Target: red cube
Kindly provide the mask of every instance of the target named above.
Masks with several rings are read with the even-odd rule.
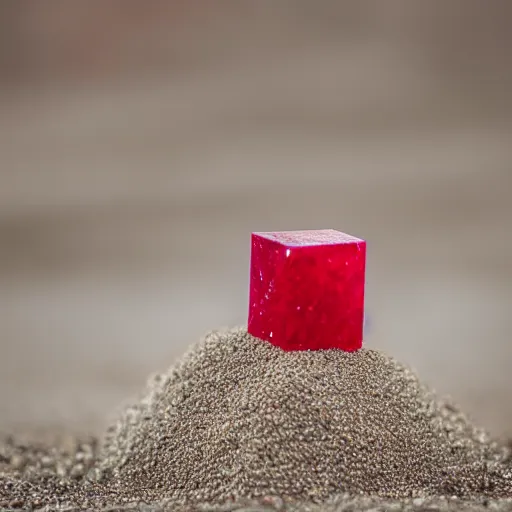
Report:
[[[286,232],[252,233],[252,241],[248,332],[285,350],[314,350],[335,348],[350,351],[361,349],[363,336],[366,241],[335,230]]]

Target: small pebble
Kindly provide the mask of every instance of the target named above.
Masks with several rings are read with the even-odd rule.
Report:
[[[10,463],[13,468],[17,470],[22,470],[25,466],[27,462],[27,460],[25,456],[17,454],[16,454],[11,457]]]
[[[84,476],[85,470],[83,464],[76,464],[72,469],[70,473],[70,476],[73,478],[79,478],[83,476]]]
[[[41,458],[41,462],[42,466],[47,468],[53,466],[54,464],[54,459],[48,456],[44,456]]]

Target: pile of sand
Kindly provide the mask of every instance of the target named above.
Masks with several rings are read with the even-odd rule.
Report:
[[[406,368],[385,355],[370,350],[348,353],[335,350],[312,352],[285,352],[251,336],[243,329],[212,334],[191,350],[177,366],[151,380],[147,395],[141,401],[127,408],[108,432],[99,450],[96,440],[72,440],[47,446],[0,438],[0,508],[54,508],[125,510],[188,510],[297,510],[341,512],[347,510],[452,510],[483,509],[487,505],[501,511],[512,510],[512,465],[509,452],[475,427],[452,405],[439,400]]]
[[[512,471],[503,463],[504,451],[481,430],[472,425],[453,405],[440,401],[420,383],[414,373],[389,357],[370,349],[351,353],[334,350],[311,352],[285,352],[238,329],[224,333],[214,332],[189,352],[178,366],[152,380],[147,396],[139,403],[128,408],[109,432],[103,448],[100,464],[101,469],[120,491],[143,495],[149,499],[169,499],[194,503],[215,502],[275,495],[294,500],[322,501],[340,493],[375,495],[391,498],[423,497],[445,495],[466,498],[481,496],[512,496]]]

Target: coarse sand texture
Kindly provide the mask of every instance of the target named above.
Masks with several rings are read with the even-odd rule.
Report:
[[[321,501],[342,493],[374,495],[400,499],[411,497],[456,496],[463,498],[512,496],[512,473],[510,465],[503,462],[504,450],[482,431],[471,424],[452,404],[442,401],[420,383],[413,372],[382,353],[365,349],[352,353],[335,350],[307,352],[286,352],[250,335],[243,328],[225,332],[213,332],[189,352],[177,366],[151,380],[147,395],[138,403],[127,408],[108,432],[102,448],[99,464],[104,479],[120,492],[157,500],[164,498],[195,503],[278,495],[287,500]]]

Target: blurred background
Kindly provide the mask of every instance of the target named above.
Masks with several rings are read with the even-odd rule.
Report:
[[[114,407],[143,388],[147,375],[166,368],[209,329],[246,323],[250,231],[334,228],[368,239],[367,311],[370,321],[366,343],[412,365],[439,392],[452,395],[476,420],[497,435],[512,434],[512,147],[511,2],[453,2],[297,0],[217,1],[196,0],[81,2],[0,2],[0,429],[66,429],[73,432],[99,431]]]

